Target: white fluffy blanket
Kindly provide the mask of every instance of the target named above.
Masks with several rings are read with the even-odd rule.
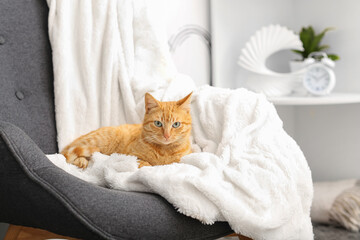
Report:
[[[208,87],[202,87],[194,91],[192,103],[194,153],[183,158],[180,163],[163,166],[137,168],[136,157],[115,154],[108,156],[98,153],[94,154],[90,166],[84,171],[66,163],[62,155],[50,155],[50,160],[64,170],[89,182],[122,190],[154,192],[164,197],[182,213],[209,224],[219,221],[228,221],[234,231],[256,239],[297,239],[304,240],[313,238],[312,227],[309,215],[313,192],[310,169],[299,147],[286,133],[273,105],[262,96],[243,89],[232,90]],[[152,10],[143,0],[47,0],[50,8],[49,31],[53,52],[55,80],[56,116],[60,149],[81,134],[105,125],[116,125],[127,122],[132,123],[140,122],[144,112],[143,94],[148,91],[161,100],[179,99],[195,89],[192,81],[176,73],[167,50],[165,35],[161,33],[157,19],[152,17]]]

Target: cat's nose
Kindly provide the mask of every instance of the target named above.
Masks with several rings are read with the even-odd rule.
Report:
[[[170,137],[170,134],[166,133],[164,133],[164,136],[167,141]]]

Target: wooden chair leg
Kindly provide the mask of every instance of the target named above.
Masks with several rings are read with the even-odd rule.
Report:
[[[22,229],[22,226],[10,225],[9,225],[6,235],[5,234],[4,240],[16,240],[18,237]]]
[[[79,240],[74,238],[59,235],[45,230],[28,227],[18,226],[14,225],[10,225],[7,232],[5,237],[4,240],[35,240],[56,239]]]
[[[240,240],[252,240],[252,239],[242,235],[237,234],[237,235],[239,239]]]
[[[42,240],[54,238],[58,238],[70,240],[80,240],[78,239],[63,236],[46,231],[45,230],[28,227],[19,226],[15,225],[9,225],[9,227],[6,234],[4,239],[2,240]],[[252,239],[245,236],[234,233],[227,236],[237,236],[239,240],[252,240]]]
[[[239,240],[252,240],[252,239],[245,236],[238,234],[234,233],[227,236],[232,237],[238,237]]]

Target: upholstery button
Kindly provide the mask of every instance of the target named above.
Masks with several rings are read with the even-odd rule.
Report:
[[[24,94],[20,91],[16,91],[15,94],[18,99],[21,100],[24,98]]]
[[[0,35],[0,45],[2,45],[6,42],[4,37]]]

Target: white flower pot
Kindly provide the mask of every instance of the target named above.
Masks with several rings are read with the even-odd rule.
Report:
[[[300,60],[291,60],[289,63],[291,72],[299,71],[300,70],[305,68],[306,67],[306,63],[305,65],[304,61]]]
[[[305,68],[306,64],[305,66],[304,61],[294,60],[293,60],[289,62],[291,72],[294,72],[302,69]]]
[[[294,85],[293,93],[300,95],[304,95],[306,94],[306,90],[303,86],[302,81],[303,75],[299,75],[298,79],[295,81],[297,82],[295,86]],[[304,63],[304,61],[294,60],[293,60],[289,62],[291,72],[295,72],[305,68],[306,66]]]

